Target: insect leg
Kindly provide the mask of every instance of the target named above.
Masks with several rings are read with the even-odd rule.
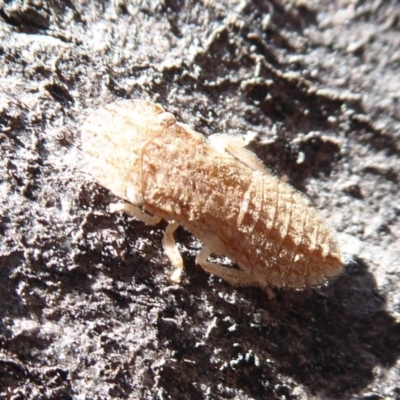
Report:
[[[183,270],[183,261],[181,255],[178,250],[173,236],[175,230],[179,227],[179,223],[173,222],[168,225],[165,231],[164,236],[162,242],[164,250],[167,256],[171,262],[176,268],[176,269],[172,274],[170,278],[172,282],[179,283],[180,281],[180,277]]]
[[[221,265],[207,261],[207,259],[211,252],[208,247],[204,246],[200,251],[196,258],[196,263],[200,265],[205,271],[227,281],[233,285],[241,286],[245,286],[250,285],[260,286],[260,281],[255,277],[241,270],[239,270],[221,266]]]
[[[224,134],[216,134],[209,137],[209,144],[220,152],[224,150],[226,151],[243,163],[253,170],[261,172],[265,174],[271,175],[271,173],[257,156],[251,151],[246,149],[248,142],[238,137],[234,137]]]
[[[149,225],[155,225],[162,219],[157,216],[154,216],[147,213],[140,209],[140,208],[129,203],[114,203],[110,205],[110,212],[114,213],[115,212],[123,211],[130,216],[135,218]]]

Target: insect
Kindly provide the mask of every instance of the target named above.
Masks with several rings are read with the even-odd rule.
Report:
[[[127,202],[110,206],[112,211],[122,211],[148,224],[157,224],[162,218],[169,222],[163,238],[164,251],[176,269],[171,277],[172,281],[179,282],[183,266],[183,260],[176,246],[173,235],[179,225],[185,227],[204,244],[195,261],[206,271],[235,285],[257,285],[266,288],[271,286],[297,288],[318,285],[341,272],[344,263],[335,235],[308,199],[292,187],[273,176],[256,156],[245,148],[246,141],[225,135],[212,135],[208,140],[185,124],[179,123],[171,113],[165,111],[161,105],[141,100],[125,100],[110,104],[94,112],[84,124],[82,135],[82,145],[90,171],[102,185]],[[230,268],[208,260],[211,253],[225,256],[232,260],[240,269]]]

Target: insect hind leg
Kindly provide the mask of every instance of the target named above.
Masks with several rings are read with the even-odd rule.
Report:
[[[271,175],[271,173],[258,157],[252,152],[246,148],[249,142],[239,137],[235,137],[224,134],[214,134],[209,137],[208,141],[211,146],[216,150],[221,153],[225,151],[229,153],[241,162],[246,165],[254,171],[258,171],[264,174]]]
[[[255,277],[241,270],[234,269],[227,267],[214,263],[207,261],[207,259],[211,253],[210,249],[205,245],[200,251],[196,258],[196,263],[200,265],[205,271],[218,277],[228,282],[233,285],[238,286],[262,286],[267,293],[270,298],[274,297],[272,291],[268,287],[261,285],[260,281]]]

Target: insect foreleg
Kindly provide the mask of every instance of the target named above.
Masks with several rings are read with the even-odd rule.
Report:
[[[183,270],[183,261],[181,255],[178,250],[173,236],[175,230],[179,227],[178,223],[174,222],[169,224],[166,229],[164,235],[162,242],[164,250],[167,256],[171,262],[176,268],[176,269],[172,274],[170,278],[172,282],[179,283],[180,281],[180,277]]]
[[[123,211],[130,216],[135,218],[149,225],[154,225],[161,221],[161,217],[151,215],[145,212],[138,207],[133,205],[129,203],[114,203],[110,205],[110,212],[114,213],[115,212]]]

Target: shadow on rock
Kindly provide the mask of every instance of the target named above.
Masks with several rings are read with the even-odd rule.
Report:
[[[165,364],[159,381],[169,393],[177,398],[181,395],[190,393],[195,398],[201,398],[201,388],[208,387],[214,396],[226,395],[226,386],[256,398],[267,398],[284,395],[288,398],[294,398],[292,381],[284,385],[286,377],[294,379],[295,383],[304,385],[310,391],[323,397],[342,398],[362,390],[372,381],[374,368],[378,366],[387,368],[394,365],[399,355],[400,325],[385,310],[385,299],[378,294],[374,278],[362,261],[358,260],[347,268],[345,273],[325,288],[298,292],[280,291],[275,299],[270,301],[264,293],[250,288],[239,290],[240,303],[220,300],[216,297],[210,300],[218,320],[206,343],[199,344],[186,327],[160,321],[159,339],[169,343],[169,348],[175,350],[176,365]],[[181,302],[180,307],[185,307],[185,301]]]
[[[287,339],[282,345],[285,350],[284,362],[279,369],[283,373],[293,376],[296,380],[310,387],[312,391],[334,397],[340,397],[345,393],[362,390],[373,378],[373,371],[376,366],[388,367],[393,366],[399,356],[400,334],[400,325],[385,310],[385,299],[377,292],[374,278],[367,270],[367,266],[359,259],[354,264],[346,268],[346,272],[329,286],[322,290],[315,291],[304,297],[299,294],[290,294],[284,297],[285,318],[289,319],[286,333]],[[276,359],[280,359],[281,352],[277,351],[273,354]]]

